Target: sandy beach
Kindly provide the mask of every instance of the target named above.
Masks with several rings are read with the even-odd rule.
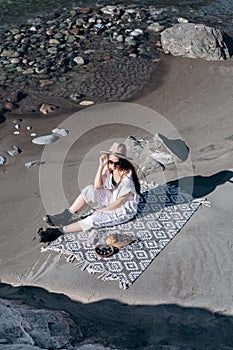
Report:
[[[230,349],[233,345],[231,333],[233,320],[232,271],[232,249],[233,245],[232,228],[233,164],[232,160],[233,140],[232,59],[218,62],[165,56],[158,65],[149,82],[136,97],[118,106],[114,104],[91,107],[93,112],[89,113],[87,108],[80,111],[72,105],[45,116],[8,114],[6,122],[0,125],[1,148],[5,149],[14,143],[26,151],[9,161],[0,172],[1,202],[1,234],[0,238],[1,260],[1,280],[0,297],[26,301],[30,304],[69,311],[83,322],[88,336],[98,335],[113,344],[115,335],[117,339],[114,345],[135,349],[156,349],[155,345],[168,345],[180,348]],[[202,206],[174,239],[159,255],[128,290],[120,290],[117,282],[104,282],[66,262],[65,258],[54,252],[40,252],[41,245],[35,237],[37,230],[43,223],[42,218],[45,213],[45,202],[55,211],[63,210],[63,203],[59,202],[59,195],[48,203],[41,193],[49,198],[49,186],[42,189],[39,177],[39,165],[26,170],[24,163],[41,158],[43,146],[33,145],[26,129],[27,124],[41,136],[53,128],[66,122],[74,113],[78,113],[77,124],[81,137],[73,143],[65,160],[62,176],[62,183],[67,201],[71,202],[80,191],[80,187],[92,181],[98,161],[98,150],[104,145],[110,144],[113,139],[123,139],[130,135],[146,137],[148,128],[166,134],[166,123],[180,135],[190,148],[192,168],[181,164],[176,171],[166,170],[161,177],[155,174],[154,181],[161,182],[194,177],[194,190],[211,202],[212,208]],[[114,108],[129,110],[131,123],[126,129],[114,124]],[[13,119],[22,118],[23,137],[13,134]],[[103,116],[112,112],[113,125],[105,125]],[[91,127],[93,113],[102,127]],[[159,125],[153,115],[162,115],[165,125]],[[142,127],[143,110],[146,118],[151,118],[151,123]],[[51,191],[59,186],[50,177]],[[84,165],[83,173],[79,165],[82,160]],[[95,326],[87,331],[90,322]],[[45,173],[47,164],[42,164],[43,170]],[[124,322],[128,323],[128,327],[123,327]]]

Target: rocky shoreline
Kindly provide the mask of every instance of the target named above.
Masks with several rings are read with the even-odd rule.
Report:
[[[7,30],[1,33],[0,70],[0,84],[2,92],[1,111],[10,111],[20,106],[22,113],[37,111],[39,102],[35,96],[35,90],[39,99],[50,96],[62,97],[76,104],[86,99],[96,102],[123,101],[129,99],[141,90],[143,86],[149,79],[161,52],[159,33],[165,27],[159,23],[160,11],[150,7],[144,8],[134,5],[126,8],[123,4],[118,6],[92,7],[56,10],[43,17],[38,17],[21,26]],[[23,100],[34,99],[34,105],[25,104]]]
[[[69,104],[75,106],[84,100],[90,100],[96,103],[101,103],[117,101],[126,101],[138,94],[149,80],[163,52],[160,33],[175,24],[188,22],[194,16],[189,12],[190,19],[179,17],[180,13],[174,10],[148,5],[141,6],[119,3],[115,5],[94,5],[90,7],[58,8],[43,16],[37,16],[26,23],[8,29],[0,33],[0,85],[2,96],[0,104],[0,110],[2,114],[15,110],[19,113],[31,113],[38,112],[42,103],[48,103],[51,98],[64,99]],[[60,100],[58,104],[62,105],[64,101]]]

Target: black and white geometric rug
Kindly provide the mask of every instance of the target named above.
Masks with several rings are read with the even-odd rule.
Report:
[[[87,232],[68,234],[59,238],[42,249],[42,251],[47,251],[51,250],[63,253],[67,256],[67,261],[73,263],[82,269],[87,271],[92,274],[96,274],[103,280],[119,280],[120,287],[126,289],[136,280],[151,263],[153,260],[182,228],[198,208],[201,204],[201,201],[193,200],[192,196],[177,187],[171,187],[166,184],[157,186],[150,184],[143,189],[144,200],[139,202],[139,211],[135,219],[127,223],[109,228],[104,228]],[[107,258],[101,258],[97,257],[93,249],[97,244],[104,243],[106,238],[111,234],[117,234],[120,240],[139,239],[139,242],[123,248],[117,253]]]

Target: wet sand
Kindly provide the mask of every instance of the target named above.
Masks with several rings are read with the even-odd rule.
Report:
[[[1,151],[12,144],[17,144],[26,150],[2,169],[0,176],[1,198],[1,242],[1,282],[16,286],[32,286],[44,289],[33,289],[34,297],[40,295],[47,306],[56,307],[60,296],[45,292],[62,293],[78,303],[91,303],[85,310],[91,308],[89,320],[93,320],[96,305],[103,306],[103,319],[113,308],[125,303],[133,307],[127,306],[127,310],[134,310],[133,305],[143,305],[142,314],[138,315],[132,323],[131,334],[127,333],[126,338],[133,335],[133,329],[140,329],[140,321],[147,315],[148,307],[153,311],[163,307],[165,314],[162,318],[171,326],[164,337],[170,345],[183,344],[208,348],[214,339],[213,334],[207,332],[216,322],[215,312],[220,314],[232,323],[232,248],[233,244],[232,227],[233,164],[232,160],[233,142],[232,60],[217,62],[169,57],[165,57],[153,75],[151,81],[137,97],[125,103],[130,113],[132,103],[137,106],[132,117],[132,125],[124,128],[114,125],[91,129],[90,119],[86,118],[87,108],[77,119],[77,125],[90,130],[73,144],[67,156],[63,171],[63,186],[67,201],[71,202],[81,186],[92,181],[98,161],[98,147],[102,147],[102,142],[118,138],[123,140],[127,135],[143,133],[143,127],[137,128],[143,119],[143,108],[147,117],[157,112],[174,128],[190,147],[192,168],[182,167],[175,171],[166,171],[162,176],[163,182],[193,176],[195,187],[199,197],[204,196],[213,204],[211,208],[202,206],[189,221],[177,236],[154,260],[149,267],[127,291],[119,289],[118,282],[104,282],[68,263],[57,253],[40,253],[41,246],[37,239],[33,239],[38,228],[43,224],[42,219],[45,211],[39,179],[39,167],[25,168],[24,163],[30,160],[40,159],[42,151],[41,146],[32,145],[30,138],[25,136],[20,144],[13,132],[11,116],[5,123],[0,125]],[[37,119],[28,117],[22,123],[31,124],[38,134],[46,133],[74,114],[73,110],[69,112],[48,115]],[[141,335],[141,348],[145,347],[143,339],[151,340],[151,344],[155,344],[155,336],[151,326],[156,318],[150,316],[150,327],[143,322],[141,328],[148,332],[148,336]],[[114,119],[114,105],[96,106],[96,117],[102,123],[107,109]],[[85,180],[78,178],[80,169],[79,164],[87,156],[87,170]],[[21,289],[2,288],[0,295],[6,297],[10,289],[15,296]],[[151,117],[151,129],[160,132],[161,125],[156,125],[157,118]],[[195,336],[181,335],[188,323]],[[227,333],[225,338],[221,337],[221,344],[231,346],[230,337]],[[55,198],[50,204],[56,210],[63,210]],[[119,316],[128,320],[122,307],[119,307]],[[194,330],[199,320],[197,313],[202,321],[203,328]],[[187,310],[188,316],[181,321],[183,310]],[[27,300],[25,289],[22,289],[22,299]],[[160,328],[158,339],[163,339]],[[51,177],[51,187],[56,188],[54,183]],[[155,175],[155,181],[161,180],[159,176]],[[177,317],[177,309],[182,312]],[[172,308],[165,307],[172,304]]]

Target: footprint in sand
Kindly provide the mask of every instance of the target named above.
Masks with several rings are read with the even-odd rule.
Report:
[[[222,141],[218,142],[215,144],[211,144],[206,146],[198,151],[198,154],[192,158],[194,162],[195,161],[210,161],[218,158],[224,155],[226,155],[232,153],[233,149],[233,135],[231,135],[227,137]]]

